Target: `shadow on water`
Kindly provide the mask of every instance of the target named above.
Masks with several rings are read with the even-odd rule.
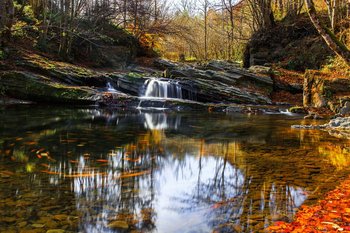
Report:
[[[162,112],[115,112],[91,109],[55,109],[27,107],[0,108],[0,153],[0,231],[13,232],[29,231],[44,232],[50,229],[58,229],[75,232],[193,232],[259,232],[275,221],[290,221],[301,205],[313,203],[336,185],[338,180],[348,174],[350,141],[337,139],[319,131],[294,131],[289,126],[302,120],[296,116],[264,115],[260,116],[228,115],[221,113],[188,113],[178,114]]]

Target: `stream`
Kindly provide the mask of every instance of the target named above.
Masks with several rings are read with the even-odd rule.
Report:
[[[115,111],[99,109],[34,106],[8,106],[0,108],[0,232],[34,232],[39,233],[86,232],[90,233],[135,232],[183,233],[220,232],[263,232],[265,228],[277,221],[291,221],[302,204],[314,204],[349,174],[350,154],[350,141],[331,137],[327,132],[312,130],[293,130],[290,125],[312,123],[301,116],[279,114],[261,115],[191,112],[176,113],[164,111]]]

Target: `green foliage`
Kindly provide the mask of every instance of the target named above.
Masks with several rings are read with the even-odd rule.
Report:
[[[26,22],[22,21],[17,21],[12,27],[12,36],[16,38],[22,38],[27,36],[27,32],[26,29],[28,25]]]
[[[345,76],[350,76],[350,68],[346,63],[344,60],[337,56],[335,57],[329,57],[328,60],[327,64],[322,67],[322,71],[330,73],[333,72],[339,72]]]
[[[289,112],[293,113],[304,114],[306,113],[306,109],[305,111],[304,107],[298,106],[294,106],[290,108],[289,107]]]
[[[16,14],[21,13],[20,18],[21,21],[23,21],[28,24],[37,24],[38,22],[39,21],[35,18],[34,13],[31,6],[29,5],[25,5],[23,8],[23,5],[18,3],[16,2],[18,1],[14,1],[14,6]],[[24,9],[23,10],[23,11],[20,10]]]
[[[129,72],[127,76],[130,78],[142,78],[143,76],[142,75],[138,73],[130,72],[130,74]]]
[[[3,52],[0,48],[0,60],[4,60],[5,59],[5,55],[4,50]]]

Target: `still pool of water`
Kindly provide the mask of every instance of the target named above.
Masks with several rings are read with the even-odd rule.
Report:
[[[112,232],[158,232],[162,233],[181,232],[261,232],[275,221],[291,221],[301,204],[313,204],[328,191],[334,188],[340,180],[349,174],[350,154],[350,142],[330,136],[327,132],[292,130],[289,125],[303,123],[302,116],[270,115],[250,115],[218,113],[114,112],[109,110],[52,108],[27,106],[0,107],[0,232],[85,232],[89,233]]]

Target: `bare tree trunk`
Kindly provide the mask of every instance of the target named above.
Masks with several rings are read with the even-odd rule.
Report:
[[[305,4],[307,8],[309,16],[314,26],[318,32],[322,37],[327,44],[330,49],[339,56],[349,65],[350,65],[350,52],[348,48],[340,41],[334,35],[331,30],[330,30],[324,25],[319,21],[314,4],[312,0],[305,0]]]
[[[336,8],[337,4],[337,0],[333,0],[332,11],[331,23],[331,27],[334,33],[335,28],[336,18],[337,13],[336,15],[337,6]]]
[[[123,5],[123,21],[124,29],[126,29],[127,25],[127,0],[124,0]]]
[[[208,0],[204,0],[203,6],[204,20],[204,59],[207,60],[208,58],[208,10],[209,4]]]
[[[14,7],[13,0],[0,0],[0,46],[3,46],[6,41],[10,39],[11,35],[11,30],[13,22],[14,14]]]
[[[138,18],[138,0],[135,0],[134,13],[134,28],[135,32],[137,30]]]
[[[154,0],[154,20],[156,24],[158,20],[158,1],[156,0]]]

